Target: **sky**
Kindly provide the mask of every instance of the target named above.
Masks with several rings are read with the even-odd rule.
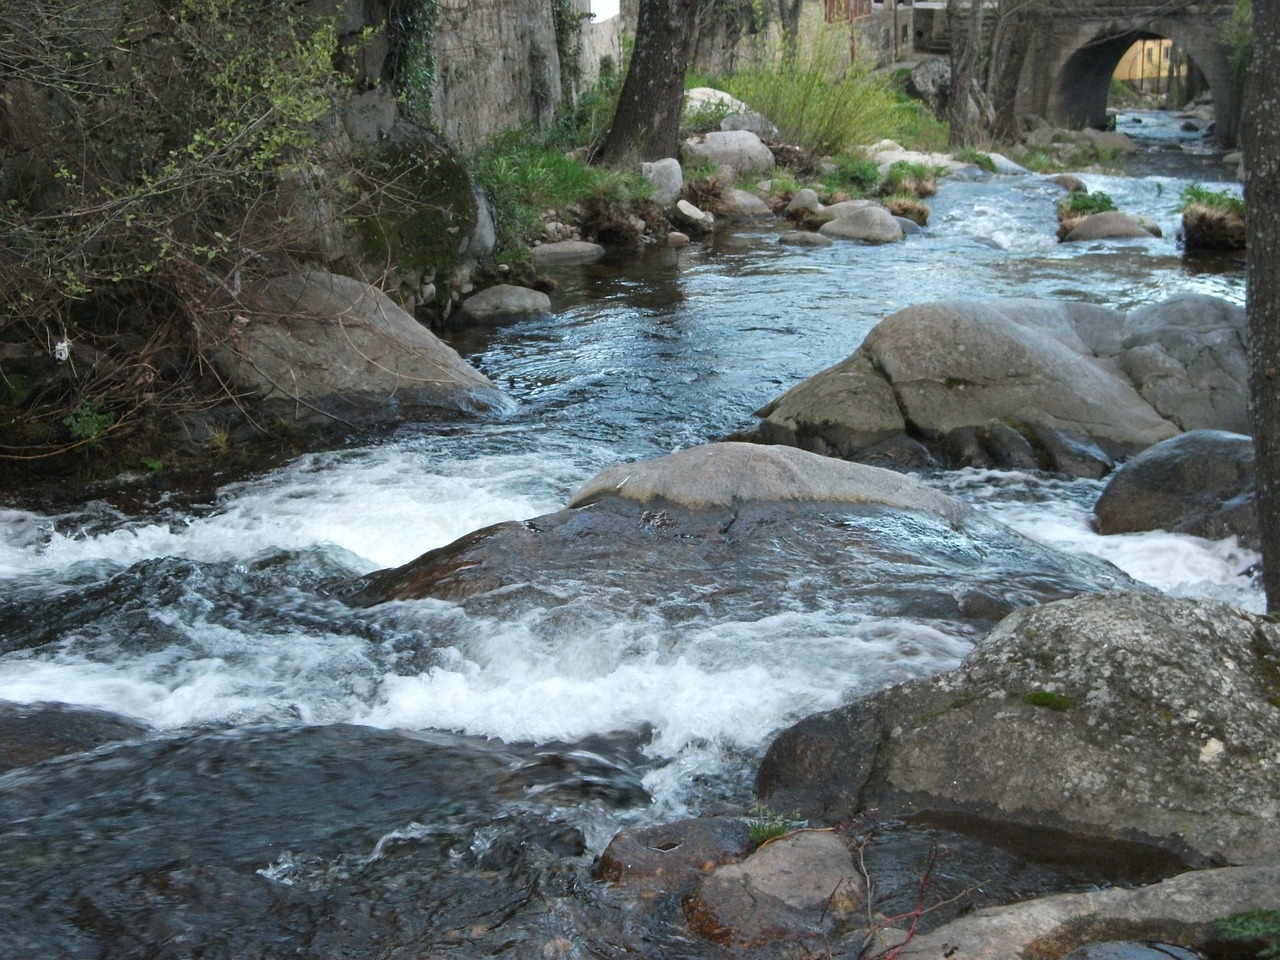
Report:
[[[591,0],[591,11],[595,14],[595,18],[597,22],[605,20],[618,14],[619,10],[619,5],[618,0]]]

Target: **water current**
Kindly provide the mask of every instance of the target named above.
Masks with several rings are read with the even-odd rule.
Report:
[[[491,523],[555,512],[597,470],[721,438],[752,423],[752,412],[782,391],[851,353],[875,323],[900,308],[938,298],[1040,297],[1087,301],[1127,309],[1189,290],[1243,303],[1243,264],[1186,260],[1177,245],[1179,192],[1191,181],[1238,189],[1216,150],[1169,114],[1122,115],[1119,127],[1143,139],[1126,177],[1082,172],[1084,183],[1162,225],[1163,239],[1065,246],[1053,238],[1056,189],[1035,175],[943,180],[927,231],[898,245],[800,249],[778,245],[776,226],[735,229],[678,251],[664,248],[557,271],[552,315],[457,335],[456,346],[520,404],[505,421],[407,426],[372,443],[306,456],[196,498],[138,477],[98,488],[87,501],[54,510],[0,502],[0,693],[10,725],[42,703],[109,712],[125,739],[0,775],[0,957],[495,956],[716,956],[711,946],[686,941],[662,915],[641,925],[587,871],[616,829],[751,805],[750,782],[760,752],[787,723],[892,683],[956,666],[976,638],[958,627],[880,617],[831,597],[759,620],[702,618],[673,627],[656,616],[578,617],[555,633],[535,616],[506,622],[439,601],[392,603],[357,611],[334,599],[332,585],[410,559]],[[1243,571],[1257,559],[1235,545],[1161,533],[1097,537],[1088,524],[1099,482],[972,470],[927,478],[1029,536],[1066,551],[1097,555],[1170,594],[1215,596],[1256,609],[1258,593]],[[974,854],[984,877],[1002,876],[1016,895],[1094,881]],[[909,856],[925,841],[906,828],[897,840]],[[796,556],[796,575],[825,558]],[[85,715],[64,709],[67,731]]]

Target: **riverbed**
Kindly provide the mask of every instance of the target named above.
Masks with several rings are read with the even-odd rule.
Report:
[[[1081,171],[1086,186],[1161,224],[1163,238],[1079,245],[1054,239],[1056,188],[1035,175],[943,180],[926,231],[900,244],[799,249],[778,244],[778,225],[734,229],[680,250],[659,248],[556,271],[551,315],[456,335],[457,348],[520,404],[507,420],[406,426],[378,441],[305,456],[194,498],[145,478],[97,487],[82,504],[54,511],[0,503],[0,700],[13,705],[60,704],[107,712],[141,725],[127,740],[0,775],[0,957],[495,956],[718,956],[660,913],[641,921],[590,875],[591,862],[618,829],[710,813],[750,810],[753,767],[771,738],[792,721],[899,681],[955,667],[977,639],[959,626],[885,618],[832,596],[762,620],[701,618],[672,627],[657,616],[490,619],[435,600],[352,610],[335,597],[335,584],[405,561],[489,524],[554,512],[599,469],[722,438],[751,425],[754,409],[853,351],[878,320],[903,307],[939,298],[1039,297],[1086,301],[1128,310],[1187,290],[1244,303],[1243,262],[1186,260],[1177,243],[1179,193],[1189,181],[1238,190],[1216,150],[1169,115],[1124,115],[1119,127],[1145,139],[1128,177]],[[1065,551],[1098,555],[1159,590],[1261,607],[1250,555],[1235,544],[1160,533],[1099,538],[1088,525],[1097,482],[971,469],[926,478],[1026,534]],[[956,882],[987,878],[989,901],[1105,882],[1105,878],[974,848]],[[914,826],[894,833],[904,879],[929,840]],[[795,557],[797,575],[823,558]]]

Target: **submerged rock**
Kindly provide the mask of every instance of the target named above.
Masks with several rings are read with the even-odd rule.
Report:
[[[1133,583],[1113,567],[1092,559],[1070,557],[1033,542],[951,498],[905,475],[780,447],[725,442],[698,447],[652,461],[611,467],[583,486],[566,509],[527,521],[504,523],[480,530],[403,566],[371,575],[352,586],[349,603],[368,605],[396,599],[439,598],[458,602],[469,610],[508,617],[533,614],[541,627],[558,636],[570,621],[579,629],[601,630],[610,619],[660,616],[672,625],[707,616],[756,620],[785,611],[812,609],[839,595],[842,606],[880,616],[908,616],[945,625],[986,625],[1020,605]]]
[[[483,322],[512,317],[549,312],[551,305],[549,297],[545,293],[525,287],[508,284],[500,284],[488,288],[468,298],[463,302],[461,310],[464,315],[474,321]]]
[[[1148,219],[1113,210],[1088,215],[1072,223],[1062,240],[1068,242],[1090,241],[1106,239],[1148,238],[1161,236],[1160,228]]]
[[[847,211],[841,211],[839,215],[825,223],[819,229],[819,233],[833,238],[848,239],[873,244],[879,244],[897,242],[903,238],[903,230],[891,212],[877,204],[869,203]]]
[[[765,845],[741,862],[722,866],[706,877],[684,904],[684,912],[692,930],[705,940],[741,948],[759,947],[780,941],[831,936],[857,923],[869,892],[846,842],[833,832],[807,830],[791,833]]]
[[[548,266],[590,263],[601,258],[605,253],[605,248],[599,244],[580,240],[564,240],[545,244],[534,247],[529,254],[535,266],[543,267]]]
[[[870,808],[889,815],[933,809],[954,810],[1030,826],[1056,826],[1096,836],[1146,840],[1199,864],[1270,862],[1280,854],[1280,752],[1274,733],[1280,700],[1280,627],[1225,604],[1132,593],[1066,600],[1018,611],[1001,622],[954,673],[902,684],[847,707],[808,718],[785,732],[771,745],[758,773],[757,793],[768,805],[832,822]]]

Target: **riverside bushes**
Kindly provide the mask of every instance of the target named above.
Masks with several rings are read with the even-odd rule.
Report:
[[[233,291],[271,258],[286,255],[308,244],[306,225],[293,219],[280,198],[308,196],[314,204],[340,203],[316,165],[327,149],[320,132],[341,85],[332,63],[338,44],[332,21],[284,13],[273,0],[134,0],[118,22],[108,5],[72,0],[52,19],[40,0],[13,0],[0,11],[0,75],[7,79],[0,115],[4,154],[0,184],[0,304],[6,319],[0,331],[26,358],[0,369],[5,382],[30,385],[2,411],[10,431],[0,456],[44,456],[126,427],[145,412],[195,402],[189,387],[201,362],[194,320],[220,292]]]

